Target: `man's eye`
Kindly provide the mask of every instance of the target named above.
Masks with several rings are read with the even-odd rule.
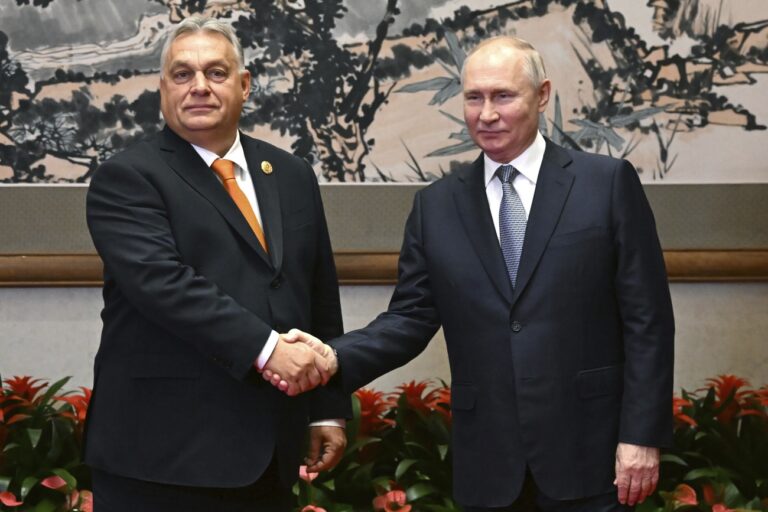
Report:
[[[177,71],[173,73],[173,77],[175,81],[184,81],[188,79],[190,75],[191,74],[187,71]]]
[[[209,78],[213,80],[223,80],[227,78],[227,74],[225,70],[215,69],[208,72],[208,74]]]

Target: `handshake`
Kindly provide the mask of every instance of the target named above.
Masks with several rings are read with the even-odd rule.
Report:
[[[338,361],[332,348],[317,338],[298,329],[293,329],[287,333],[279,335],[278,341],[271,355],[261,371],[264,378],[289,396],[294,396],[313,389],[319,385],[325,385],[338,369]]]

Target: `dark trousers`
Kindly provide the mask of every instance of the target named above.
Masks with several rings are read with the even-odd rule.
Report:
[[[464,507],[464,512],[630,512],[635,508],[618,503],[617,491],[605,494],[573,500],[553,500],[539,491],[530,473],[527,472],[521,493],[516,501],[509,506],[498,508]]]
[[[94,500],[94,512],[289,512],[296,506],[295,499],[290,490],[282,487],[273,464],[257,482],[246,487],[236,488],[207,488],[182,486],[163,484],[122,477],[94,469],[92,473]]]

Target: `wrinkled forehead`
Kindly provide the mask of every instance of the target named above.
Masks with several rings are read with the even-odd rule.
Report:
[[[237,59],[236,52],[230,41],[224,36],[215,32],[201,30],[194,32],[182,33],[171,44],[168,53],[166,64],[166,69],[180,62],[186,63],[206,61],[220,61],[237,65]]]

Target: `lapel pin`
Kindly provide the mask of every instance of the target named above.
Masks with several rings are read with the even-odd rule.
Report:
[[[272,173],[273,169],[271,163],[265,160],[261,162],[261,169],[264,173],[268,175]]]

